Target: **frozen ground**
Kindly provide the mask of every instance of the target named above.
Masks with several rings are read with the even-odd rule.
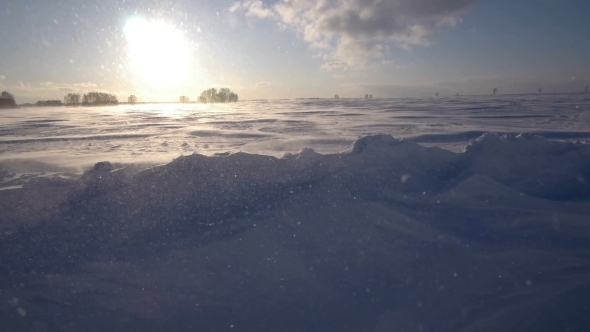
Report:
[[[245,102],[227,106],[181,105],[147,105],[89,109],[79,108],[31,109],[3,112],[0,142],[2,164],[0,201],[0,320],[10,331],[127,331],[131,330],[242,331],[582,331],[590,329],[590,225],[590,158],[589,95],[509,96],[438,99]]]
[[[167,163],[177,156],[198,153],[206,155],[222,152],[245,152],[280,157],[286,152],[295,152],[310,146],[320,153],[333,153],[345,150],[359,137],[379,133],[386,133],[398,138],[410,138],[424,145],[439,145],[460,152],[468,142],[486,132],[519,134],[524,133],[540,134],[551,139],[588,139],[590,135],[590,97],[584,94],[570,95],[539,95],[464,97],[409,99],[375,99],[249,101],[228,105],[179,104],[158,104],[96,108],[26,108],[15,110],[2,110],[0,121],[0,163],[9,164],[11,159],[22,161],[17,168],[25,169],[23,161],[45,162],[52,165],[80,169],[101,161],[142,164]],[[41,168],[29,162],[29,169],[34,170]]]

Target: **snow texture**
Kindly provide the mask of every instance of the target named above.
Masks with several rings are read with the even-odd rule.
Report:
[[[101,161],[80,176],[48,173],[21,184],[22,188],[0,191],[0,320],[8,330],[113,331],[143,330],[240,331],[495,331],[583,330],[590,327],[588,308],[590,264],[590,237],[588,219],[590,212],[590,145],[551,140],[535,135],[503,135],[488,133],[470,141],[462,153],[420,145],[413,139],[397,139],[388,134],[367,136],[356,140],[346,152],[321,154],[309,148],[280,157],[239,152],[210,155],[194,154],[177,158],[166,165],[144,168]],[[17,181],[16,175],[3,171],[0,176]]]

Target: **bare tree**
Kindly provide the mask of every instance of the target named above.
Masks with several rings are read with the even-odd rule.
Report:
[[[118,104],[118,100],[116,95],[99,92],[90,92],[83,95],[82,102],[85,105],[105,105]]]
[[[128,103],[131,104],[135,104],[137,101],[137,97],[134,95],[130,95],[128,98]]]
[[[69,94],[64,97],[64,103],[70,105],[76,105],[80,103],[80,94],[74,93],[67,93]]]
[[[61,100],[46,100],[44,101],[38,101],[34,104],[37,106],[43,107],[54,106],[61,106],[63,105]]]
[[[496,88],[493,89],[493,94],[496,95],[498,89]]]
[[[198,99],[202,103],[217,103],[238,102],[238,95],[227,88],[221,88],[218,92],[215,88],[211,88],[202,92]]]
[[[10,92],[4,91],[1,93],[0,94],[0,99],[5,100],[15,100],[14,95],[13,96]]]
[[[6,91],[3,91],[0,95],[0,108],[17,108],[17,107],[14,96],[10,93]]]

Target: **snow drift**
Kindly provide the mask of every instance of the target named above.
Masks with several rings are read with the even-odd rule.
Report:
[[[78,178],[40,177],[23,184],[21,189],[0,191],[0,275],[1,319],[13,330],[51,329],[64,330],[159,330],[166,328],[185,330],[256,330],[289,331],[500,330],[579,329],[590,326],[585,300],[590,294],[589,228],[586,216],[590,215],[590,145],[550,141],[540,136],[486,134],[470,142],[463,153],[424,147],[414,142],[381,135],[360,138],[346,153],[323,155],[308,149],[279,158],[245,153],[183,156],[168,164],[142,171],[102,161]]]

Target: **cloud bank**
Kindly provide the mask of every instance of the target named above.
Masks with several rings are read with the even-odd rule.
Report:
[[[240,2],[235,2],[233,6],[230,9],[231,12],[239,11],[241,10],[245,12],[246,16],[265,18],[274,16],[274,11],[268,8],[265,8],[263,3],[260,1],[247,0]]]
[[[363,67],[368,63],[385,55],[388,45],[393,43],[402,48],[408,49],[414,46],[428,46],[433,34],[445,28],[457,26],[461,22],[461,18],[478,0],[281,0],[273,5],[266,5],[260,0],[245,0],[235,3],[229,10],[233,12],[242,12],[249,17],[268,18],[276,20],[280,27],[296,31],[299,37],[306,41],[313,47],[321,50],[326,62],[322,67],[329,70],[343,68],[354,68]]]

